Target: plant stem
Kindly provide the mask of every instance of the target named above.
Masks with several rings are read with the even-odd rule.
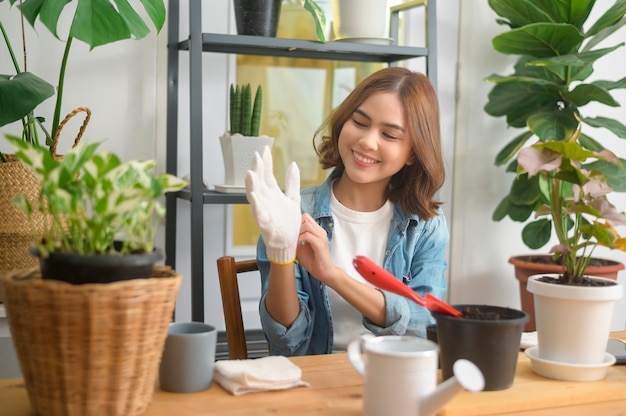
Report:
[[[22,72],[20,69],[19,64],[17,61],[13,50],[9,39],[4,27],[1,21],[0,22],[0,31],[2,32],[4,40],[8,50],[17,74]]]
[[[61,105],[62,101],[64,81],[67,63],[72,42],[73,38],[72,36],[69,36],[65,48],[60,71],[58,84],[57,91],[57,97],[56,101],[51,134],[51,138],[54,140],[57,132],[60,120]]]

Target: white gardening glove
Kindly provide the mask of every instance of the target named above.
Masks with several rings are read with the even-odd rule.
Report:
[[[281,191],[273,174],[273,164],[270,147],[265,145],[262,156],[255,152],[251,168],[246,174],[245,183],[247,198],[251,206],[254,217],[261,230],[261,235],[267,248],[267,254],[270,261],[277,264],[288,264],[294,262],[301,222],[300,195],[300,173],[297,165],[294,161],[288,166],[285,176],[285,194]]]

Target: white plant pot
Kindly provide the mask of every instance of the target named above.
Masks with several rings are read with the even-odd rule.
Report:
[[[333,31],[335,39],[360,41],[361,40],[385,38],[387,35],[387,27],[388,15],[387,0],[332,0]]]
[[[615,301],[623,297],[623,285],[612,280],[601,278],[594,278],[616,283],[610,286],[592,287],[568,286],[537,281],[546,274],[528,277],[527,289],[534,297],[537,337],[538,345],[537,352],[540,359],[577,365],[600,365],[606,361],[606,345],[610,330],[610,325]],[[556,278],[557,275],[547,275]]]
[[[225,169],[225,185],[236,187],[245,187],[245,178],[246,172],[250,169],[252,160],[255,152],[261,153],[265,146],[273,147],[274,138],[267,136],[243,136],[239,134],[231,135],[227,133],[220,137],[220,141]]]

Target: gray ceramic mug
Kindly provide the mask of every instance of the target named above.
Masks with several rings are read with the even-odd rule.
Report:
[[[159,374],[160,388],[165,391],[181,393],[191,393],[209,389],[213,379],[217,332],[216,327],[200,322],[174,322],[169,325],[168,332],[160,365]]]

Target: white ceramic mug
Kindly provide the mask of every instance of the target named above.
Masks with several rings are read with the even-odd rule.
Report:
[[[358,372],[364,376],[364,399],[363,414],[369,416],[415,416],[419,414],[419,408],[420,399],[434,392],[437,387],[438,361],[438,346],[431,341],[413,336],[382,336],[376,337],[370,334],[366,334],[352,340],[348,346],[348,356],[352,364]]]
[[[217,329],[213,326],[199,322],[176,322],[170,324],[159,369],[159,383],[162,390],[171,392],[184,393],[196,392],[208,389],[212,383],[213,377],[217,335]]]

